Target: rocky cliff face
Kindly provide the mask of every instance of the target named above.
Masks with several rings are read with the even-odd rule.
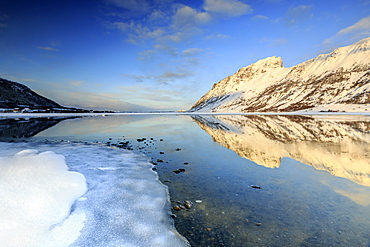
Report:
[[[196,102],[189,111],[214,112],[285,112],[303,110],[323,105],[338,104],[370,104],[370,37],[349,46],[339,48],[328,54],[324,54],[290,68],[283,67],[282,59],[278,57],[272,57],[261,60],[251,65],[241,69],[236,73],[214,84],[213,88]]]
[[[279,168],[282,158],[289,157],[320,170],[325,170],[336,176],[345,178],[365,186],[370,186],[370,160],[369,156],[370,124],[366,119],[356,115],[355,119],[328,119],[324,120],[301,116],[269,116],[255,115],[251,116],[241,115],[193,115],[193,119],[217,142],[241,156],[261,165],[271,168]]]
[[[26,86],[22,84],[4,79],[0,78],[0,108],[4,108],[27,107],[36,109],[49,108],[63,108],[59,104],[36,93]]]

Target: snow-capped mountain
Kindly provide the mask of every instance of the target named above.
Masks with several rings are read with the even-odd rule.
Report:
[[[4,79],[0,78],[0,108],[8,108],[23,107],[36,108],[64,108],[57,103],[47,98],[36,93],[26,86],[22,84]]]
[[[285,116],[279,115],[273,116],[253,115],[249,116],[243,115],[192,115],[195,122],[212,137],[214,141],[237,153],[241,157],[248,159],[260,165],[271,168],[279,168],[282,157],[289,157],[320,170],[325,170],[336,176],[345,178],[365,186],[370,186],[370,159],[368,155],[370,151],[369,139],[370,131],[370,123],[362,116],[355,116],[351,119],[329,118],[324,119],[302,116]]]
[[[286,112],[303,110],[321,106],[357,104],[361,105],[370,103],[370,37],[348,46],[339,48],[328,54],[324,54],[290,68],[284,68],[281,57],[271,57],[260,60],[253,64],[243,68],[234,74],[213,85],[213,88],[196,102],[189,111],[214,112]]]

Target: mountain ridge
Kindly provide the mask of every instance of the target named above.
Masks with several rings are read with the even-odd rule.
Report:
[[[338,104],[370,104],[370,38],[366,38],[348,46],[337,48],[333,52],[321,55],[289,68],[285,68],[280,57],[269,57],[258,61],[246,67],[241,68],[234,74],[213,85],[212,89],[203,96],[191,107],[190,112],[202,111],[207,112],[287,112],[305,110],[323,105]]]
[[[26,107],[35,109],[36,108],[64,108],[59,104],[54,101],[36,93],[28,87],[20,83],[1,78],[0,79],[0,108],[14,108],[21,107],[25,108]]]

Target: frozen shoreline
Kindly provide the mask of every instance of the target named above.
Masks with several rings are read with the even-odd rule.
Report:
[[[188,246],[188,242],[175,229],[169,213],[169,197],[167,187],[159,181],[157,173],[152,170],[153,164],[149,163],[146,156],[129,151],[96,144],[70,143],[6,143],[0,142],[0,166],[2,173],[2,184],[0,210],[2,221],[0,228],[6,234],[0,234],[0,241],[7,246],[37,247],[46,246],[54,247],[83,246]],[[58,179],[61,175],[60,170],[65,174],[79,175],[83,181],[86,177],[87,190],[86,194],[82,183],[82,191],[77,195],[72,195],[71,199],[65,197],[59,186],[70,192],[70,186],[75,187],[77,183]],[[54,217],[61,210],[53,204],[67,204],[63,209],[64,214],[58,218]],[[31,210],[33,214],[28,213],[29,207],[37,202],[37,210]],[[52,169],[56,164],[63,168],[58,170]],[[42,215],[48,212],[40,221],[38,214]],[[52,204],[54,197],[60,200]],[[18,188],[19,193],[13,193]],[[30,159],[35,160],[31,165]],[[28,172],[24,173],[26,167]],[[58,188],[52,190],[47,188]]]

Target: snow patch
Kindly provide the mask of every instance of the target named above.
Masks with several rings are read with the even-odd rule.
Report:
[[[86,219],[83,213],[70,215],[71,206],[74,201],[86,192],[86,188],[85,177],[80,173],[68,171],[63,155],[58,155],[51,151],[39,153],[33,149],[28,149],[19,152],[12,156],[0,157],[0,219],[0,239],[3,246],[11,247],[32,246],[67,246],[77,239],[79,232],[82,228]]]
[[[74,143],[54,144],[26,143],[0,143],[0,241],[2,246],[15,247],[114,246],[172,246],[188,246],[188,242],[174,229],[170,213],[167,187],[160,183],[157,175],[152,169],[153,165],[149,163],[147,157],[129,151],[98,145],[91,145]]]

